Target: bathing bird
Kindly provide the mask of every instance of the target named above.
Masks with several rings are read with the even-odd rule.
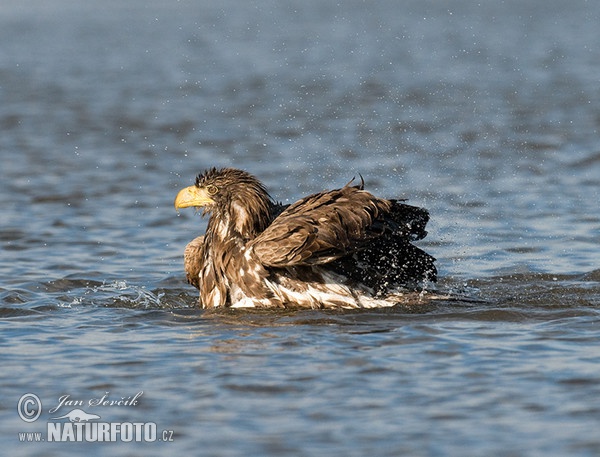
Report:
[[[179,191],[175,199],[175,210],[188,207],[202,208],[202,216],[209,215],[206,231],[188,244],[184,252],[184,267],[188,282],[199,289],[199,306],[210,309],[227,307],[340,309],[389,307],[399,303],[406,292],[422,291],[424,286],[436,280],[435,258],[412,243],[425,237],[429,215],[428,210],[406,204],[403,200],[379,198],[364,189],[364,179],[354,185],[354,179],[342,187],[312,194],[289,205],[284,205],[272,199],[264,185],[251,173],[233,168],[211,168],[197,176],[194,184]]]

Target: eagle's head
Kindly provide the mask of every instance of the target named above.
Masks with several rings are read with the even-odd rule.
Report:
[[[241,170],[230,168],[211,168],[196,177],[195,184],[180,190],[175,199],[175,208],[196,207],[202,207],[204,210],[203,214],[210,213],[220,224],[225,224],[234,230],[244,238],[252,238],[262,232],[272,221],[273,202],[263,184],[251,174]]]

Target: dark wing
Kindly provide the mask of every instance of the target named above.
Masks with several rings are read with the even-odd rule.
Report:
[[[366,248],[355,252],[332,263],[328,266],[333,270],[344,275],[352,281],[370,287],[376,295],[383,295],[399,287],[420,288],[424,281],[437,281],[437,271],[435,265],[435,258],[423,251],[406,240],[399,238],[395,238],[390,234],[385,234]]]
[[[380,236],[384,229],[384,220],[383,215],[389,211],[393,202],[377,198],[368,192],[362,190],[360,186],[346,186],[340,189],[315,194],[305,198],[288,207],[257,237],[249,243],[248,248],[252,249],[259,260],[264,266],[279,267],[324,264],[347,255],[374,238]]]
[[[392,230],[396,236],[412,240],[419,240],[424,238],[427,234],[425,227],[429,220],[429,214],[426,209],[406,204],[396,200],[390,200],[391,206],[389,213],[387,215],[388,223],[394,227]]]
[[[437,272],[433,257],[411,243],[412,240],[418,240],[426,237],[425,227],[429,219],[428,210],[391,200],[392,206],[390,211],[386,216],[388,225],[394,228],[385,231],[380,237],[374,239],[361,249],[332,263],[331,268],[352,280],[372,288],[376,294],[383,294],[397,287],[417,287],[424,281],[437,281]]]
[[[200,290],[200,281],[199,276],[203,261],[204,245],[204,236],[199,236],[188,243],[184,251],[184,266],[187,282]]]

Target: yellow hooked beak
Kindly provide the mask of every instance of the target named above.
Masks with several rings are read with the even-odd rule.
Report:
[[[200,188],[196,186],[189,186],[179,191],[175,199],[174,205],[176,210],[180,208],[192,207],[201,207],[214,203],[214,200],[209,195],[205,188]]]

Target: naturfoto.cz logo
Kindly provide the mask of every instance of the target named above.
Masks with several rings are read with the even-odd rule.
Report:
[[[19,441],[26,442],[166,442],[174,441],[173,430],[159,430],[155,422],[111,422],[101,421],[102,417],[96,413],[97,408],[120,407],[133,407],[138,405],[144,392],[141,391],[131,396],[125,396],[115,399],[110,398],[109,392],[98,398],[93,398],[86,401],[72,399],[70,395],[60,396],[55,406],[46,411],[53,416],[48,418],[45,431],[27,431],[19,432]],[[19,417],[26,423],[36,422],[40,417],[43,411],[43,405],[38,395],[32,393],[28,393],[21,396],[17,406]],[[90,412],[93,407],[95,412]]]

